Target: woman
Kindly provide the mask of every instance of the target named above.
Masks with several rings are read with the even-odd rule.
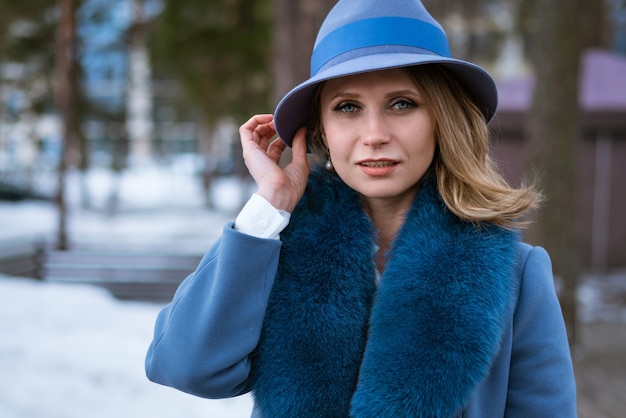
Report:
[[[255,115],[240,128],[244,159],[259,188],[190,277],[182,283],[173,300],[159,315],[146,361],[149,379],[199,396],[215,398],[235,396],[252,391],[255,401],[253,417],[576,417],[575,385],[564,325],[552,281],[550,260],[543,249],[518,242],[525,212],[535,207],[539,197],[532,188],[510,189],[489,161],[487,123],[496,111],[497,95],[492,78],[477,65],[450,58],[445,33],[418,0],[342,0],[332,9],[321,28],[312,57],[312,77],[289,92],[279,104],[274,115]],[[282,169],[277,163],[286,146],[292,146],[293,160]],[[307,149],[322,162],[309,169]]]

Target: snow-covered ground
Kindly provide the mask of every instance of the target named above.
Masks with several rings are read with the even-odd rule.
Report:
[[[196,418],[244,418],[250,416],[251,404],[250,395],[224,400],[201,399],[148,381],[144,372],[144,357],[152,336],[153,324],[161,305],[146,303],[117,301],[103,290],[89,286],[58,284],[0,276],[0,418]],[[156,247],[199,252],[204,252],[219,234],[224,223],[231,219],[241,203],[240,196],[247,192],[233,179],[221,179],[210,196],[219,210],[206,210],[204,195],[198,180],[192,173],[149,167],[142,170],[130,171],[121,176],[118,211],[113,216],[107,209],[107,200],[115,180],[108,172],[94,171],[88,177],[92,209],[81,209],[79,202],[79,180],[75,175],[68,178],[69,215],[69,235],[71,241],[145,248]],[[58,215],[50,202],[0,202],[0,242],[29,239],[54,239]]]
[[[148,381],[143,368],[145,353],[151,339],[154,320],[160,306],[146,303],[116,301],[104,291],[94,287],[46,283],[0,276],[0,418],[182,418],[244,418],[250,416],[251,400],[249,395],[225,400],[208,400],[195,397]]]

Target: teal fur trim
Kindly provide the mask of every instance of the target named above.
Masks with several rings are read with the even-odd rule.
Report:
[[[455,417],[489,370],[492,360],[496,356],[514,292],[513,285],[516,233],[489,225],[478,225],[461,220],[448,210],[440,197],[434,177],[428,173],[391,249],[380,286],[376,289],[373,256],[375,241],[374,228],[361,206],[360,197],[332,173],[314,169],[305,193],[282,236],[283,246],[276,281],[271,293],[260,343],[252,358],[252,386],[256,402],[265,417],[423,417]]]

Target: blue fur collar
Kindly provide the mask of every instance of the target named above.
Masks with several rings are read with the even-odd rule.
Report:
[[[498,351],[512,292],[515,233],[491,226],[477,226],[462,221],[447,210],[440,197],[433,176],[427,175],[393,247],[380,286],[376,289],[373,257],[374,235],[372,224],[361,208],[359,196],[332,174],[313,171],[307,190],[281,237],[284,243],[275,284],[272,290],[260,342],[253,356],[252,385],[256,402],[265,417],[452,417],[459,413],[485,375]]]

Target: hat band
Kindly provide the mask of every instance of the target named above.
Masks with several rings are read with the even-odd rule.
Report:
[[[414,47],[430,51],[441,56],[450,57],[450,53],[448,41],[444,32],[436,26],[424,21],[410,18],[396,17],[381,17],[357,21],[343,26],[330,33],[320,41],[313,52],[311,59],[311,76],[315,75],[324,65],[337,56],[356,49],[375,46],[388,45],[400,45]]]

